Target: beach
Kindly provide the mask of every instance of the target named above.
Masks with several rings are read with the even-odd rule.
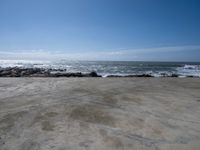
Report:
[[[38,77],[4,78],[0,78],[0,150],[181,150],[199,150],[200,144],[200,79],[198,78],[136,78],[114,78],[62,78],[47,77],[43,78]]]

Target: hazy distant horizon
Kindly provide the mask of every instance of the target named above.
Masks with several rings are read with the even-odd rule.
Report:
[[[104,50],[96,52],[92,51],[88,51],[83,53],[77,53],[75,50],[74,52],[59,50],[61,51],[55,50],[41,50],[43,49],[37,50],[14,50],[0,51],[0,59],[3,60],[50,60],[48,61],[60,60],[64,59],[67,60],[98,61],[152,61],[183,62],[196,62],[200,61],[199,57],[200,55],[200,46],[198,45],[188,45],[190,46],[186,46],[164,47],[146,48],[130,49],[126,49],[108,50]],[[182,56],[185,55],[188,54],[186,58]]]

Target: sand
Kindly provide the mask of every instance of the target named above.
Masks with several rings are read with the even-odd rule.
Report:
[[[0,150],[200,150],[200,78],[0,78]]]

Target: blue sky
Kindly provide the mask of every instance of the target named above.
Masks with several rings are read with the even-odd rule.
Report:
[[[200,0],[0,0],[0,59],[67,59],[96,60],[128,60],[175,61],[200,61]]]

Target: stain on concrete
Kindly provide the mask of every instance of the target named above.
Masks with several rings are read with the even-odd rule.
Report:
[[[59,113],[53,112],[47,112],[43,114],[39,113],[37,114],[35,118],[34,118],[32,123],[31,126],[32,126],[37,123],[40,123],[41,125],[41,129],[47,131],[54,131],[54,128],[55,126],[52,119],[56,117],[58,114]]]
[[[79,146],[86,148],[84,149],[89,149],[93,142],[92,140],[86,140],[84,141],[79,143]]]
[[[101,109],[94,107],[96,106],[88,105],[80,105],[82,106],[78,106],[74,109],[72,111],[70,115],[70,118],[77,120],[83,121],[91,123],[100,124],[106,125],[113,126],[115,125],[114,120],[114,118],[113,117],[109,115],[109,113]]]
[[[123,94],[119,96],[119,99],[123,101],[131,102],[141,105],[143,101],[144,100],[140,97],[136,95],[130,94],[126,93],[128,94]]]
[[[104,102],[112,105],[116,105],[118,101],[115,97],[116,96],[111,95],[113,94],[108,93],[104,93],[102,94],[103,96],[103,100]]]
[[[104,140],[106,144],[107,145],[113,149],[117,149],[124,150],[124,147],[122,141],[117,137],[113,137],[109,136],[104,139]]]
[[[31,140],[27,140],[20,146],[19,150],[39,150],[40,149],[40,145],[36,142]]]
[[[102,137],[106,137],[107,135],[107,131],[103,129],[99,129],[99,132]]]
[[[55,125],[50,122],[51,121],[46,120],[44,122],[43,120],[41,124],[42,128],[41,126],[42,130],[49,131],[54,131]]]
[[[6,133],[10,131],[11,131],[12,127],[14,127],[16,121],[20,118],[21,118],[26,114],[28,113],[25,111],[20,111],[22,112],[11,113],[13,114],[8,114],[4,116],[3,117],[0,121],[0,133]]]

